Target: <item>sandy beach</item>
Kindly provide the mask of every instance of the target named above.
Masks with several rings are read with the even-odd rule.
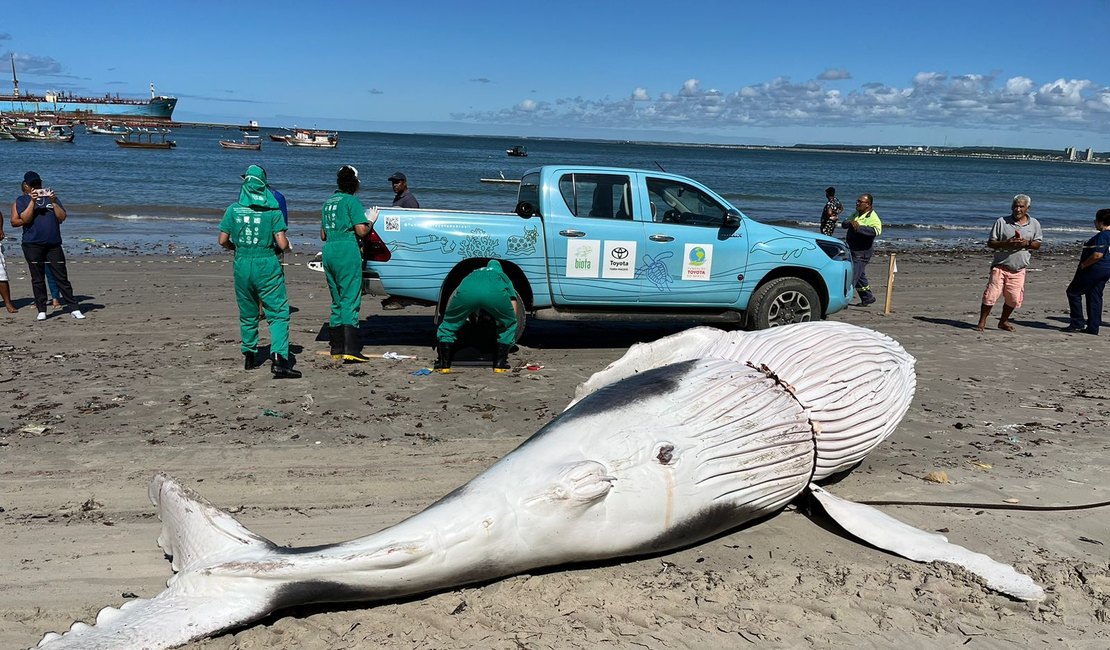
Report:
[[[166,471],[277,544],[302,546],[340,541],[378,530],[423,509],[509,452],[565,407],[579,384],[631,346],[679,331],[685,326],[530,323],[512,362],[544,367],[505,375],[464,367],[449,375],[412,375],[433,361],[430,308],[383,312],[376,298],[364,298],[362,331],[366,354],[398,353],[419,358],[343,365],[317,353],[328,345],[315,339],[330,306],[324,277],[306,268],[307,255],[291,256],[287,274],[301,380],[273,381],[267,369],[242,370],[229,257],[218,255],[193,260],[73,258],[70,274],[87,319],[79,322],[60,312],[37,324],[25,266],[9,251],[9,273],[19,313],[0,317],[0,648],[26,648],[77,620],[92,622],[99,608],[159,594],[172,571],[156,542],[160,526],[146,494],[151,475]],[[979,503],[981,508],[882,506],[884,512],[1027,572],[1049,592],[1042,603],[1022,603],[985,589],[976,578],[949,566],[917,564],[862,544],[790,507],[776,516],[677,553],[587,566],[563,567],[384,604],[316,607],[280,612],[259,623],[186,647],[210,650],[402,648],[920,648],[1110,648],[1110,517],[1105,509],[1052,512],[989,509],[988,504],[1061,505],[1107,501],[1110,399],[1105,370],[1110,327],[1099,337],[1057,331],[1067,322],[1064,289],[1076,265],[1074,253],[1036,253],[1014,332],[973,329],[990,259],[986,252],[899,254],[892,315],[853,306],[831,318],[886,332],[917,358],[918,392],[896,433],[830,491],[849,499]],[[881,297],[886,285],[886,254],[876,256],[869,273]],[[947,473],[948,484],[923,480],[935,470]]]

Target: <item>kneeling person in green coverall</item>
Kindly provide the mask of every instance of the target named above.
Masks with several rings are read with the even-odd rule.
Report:
[[[452,347],[456,340],[457,333],[471,315],[478,310],[485,311],[495,320],[498,334],[498,350],[493,372],[507,372],[510,368],[507,357],[511,346],[515,343],[517,330],[517,315],[515,307],[520,298],[512,283],[497,260],[490,260],[486,266],[470,272],[461,282],[450,299],[437,332],[437,359],[434,366],[435,370],[445,373],[450,371]]]
[[[238,201],[227,208],[220,224],[219,245],[235,252],[233,267],[234,284],[239,313],[244,369],[251,370],[261,365],[257,360],[259,309],[260,304],[270,328],[272,361],[271,370],[274,378],[300,378],[302,373],[293,369],[293,359],[289,352],[289,307],[284,276],[275,247],[283,251],[290,249],[285,224],[277,201],[267,184],[265,171],[257,165],[250,165],[242,176],[243,180]]]

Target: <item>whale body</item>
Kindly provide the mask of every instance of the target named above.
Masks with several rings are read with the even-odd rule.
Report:
[[[849,469],[894,430],[908,408],[914,389],[913,358],[888,337],[864,328],[828,323],[791,326],[773,334],[726,333],[701,327],[670,343],[674,359],[650,347],[634,346],[625,357],[583,384],[570,407],[487,470],[416,515],[382,531],[346,542],[303,548],[284,548],[247,529],[230,515],[163,473],[155,476],[148,491],[163,523],[158,542],[172,560],[173,576],[160,596],[101,610],[93,626],[77,622],[66,634],[46,634],[39,648],[148,649],[169,648],[252,622],[282,608],[310,603],[379,601],[502,577],[541,567],[661,552],[685,547],[779,510],[804,491],[811,489],[833,518],[870,543],[925,561],[938,559],[977,566],[989,586],[1020,598],[1044,597],[1039,587],[1010,567],[948,543],[941,536],[917,531],[868,507],[840,500],[813,484],[818,479]]]

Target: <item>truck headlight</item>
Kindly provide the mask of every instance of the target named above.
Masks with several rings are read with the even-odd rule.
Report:
[[[840,242],[835,242],[823,240],[818,240],[817,243],[821,250],[827,254],[833,261],[850,261],[850,252],[846,245]]]

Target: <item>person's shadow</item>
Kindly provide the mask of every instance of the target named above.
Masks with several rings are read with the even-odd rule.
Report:
[[[944,318],[937,318],[921,316],[917,316],[913,319],[934,324],[944,325],[961,329],[966,329],[975,330],[978,324],[960,320]]]

